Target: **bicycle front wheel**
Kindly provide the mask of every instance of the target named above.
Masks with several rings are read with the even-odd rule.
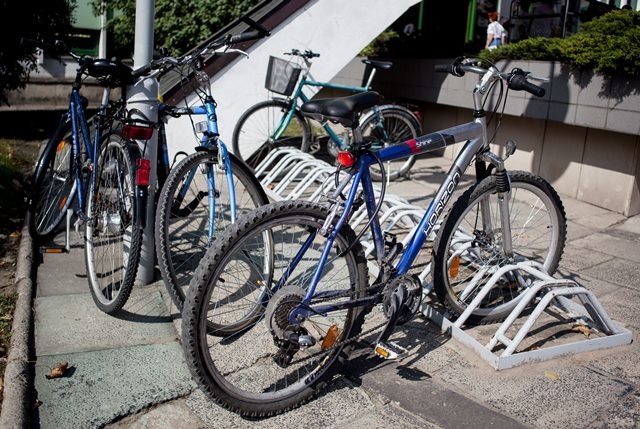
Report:
[[[232,140],[232,147],[235,155],[254,169],[266,156],[269,152],[277,148],[290,146],[298,148],[305,152],[309,150],[310,131],[308,123],[299,111],[289,102],[282,100],[268,100],[250,107],[239,119],[234,130]],[[293,108],[292,117],[287,121],[287,115],[291,113]],[[279,133],[278,139],[275,134]]]
[[[191,154],[172,169],[159,197],[156,215],[155,238],[157,257],[163,280],[173,301],[179,310],[182,310],[186,290],[193,274],[203,256],[215,239],[232,221],[232,210],[234,206],[237,216],[270,202],[259,183],[244,164],[230,154],[230,172],[233,184],[235,199],[231,195],[226,168],[218,163],[217,155],[204,151]]]
[[[47,143],[36,165],[33,181],[33,188],[29,203],[31,212],[30,225],[31,234],[37,238],[45,238],[55,232],[57,227],[64,217],[74,198],[76,189],[71,132],[71,124],[67,122],[61,125]]]
[[[536,261],[542,264],[547,273],[553,274],[558,266],[564,247],[566,235],[566,218],[561,200],[550,184],[540,177],[527,172],[516,171],[508,173],[512,185],[508,200],[513,256],[508,258],[504,252],[501,219],[496,190],[496,181],[494,176],[489,177],[469,189],[456,201],[439,232],[434,244],[433,278],[436,295],[454,317],[461,315],[491,277],[500,267],[524,261]],[[523,270],[515,270],[503,275],[472,314],[466,323],[473,324],[491,323],[504,320],[518,303],[523,291],[537,279]]]
[[[140,155],[138,147],[122,139],[114,133],[102,145],[94,168],[95,186],[89,186],[85,246],[85,259],[88,279],[94,302],[102,311],[111,314],[121,309],[126,302],[131,292],[137,272],[142,243],[142,227],[136,224],[134,219],[135,191],[135,164]]]
[[[319,233],[328,211],[313,203],[300,201],[285,201],[264,206],[244,216],[219,238],[203,259],[192,280],[183,312],[182,332],[187,362],[193,376],[206,394],[221,406],[246,416],[270,416],[293,408],[309,399],[324,385],[348,350],[344,344],[360,332],[365,312],[360,308],[330,310],[324,315],[312,312],[292,324],[288,315],[303,299],[320,258],[326,240]],[[334,305],[364,296],[367,284],[367,270],[364,252],[357,242],[344,256],[342,252],[355,240],[355,233],[345,224],[338,236],[321,273],[311,305]]]
[[[360,127],[362,131],[364,140],[372,142],[372,149],[377,150],[400,143],[410,139],[414,139],[420,136],[421,129],[417,118],[408,110],[399,108],[399,106],[388,105],[386,106],[380,106],[365,118]],[[406,176],[415,162],[415,155],[410,157],[386,162],[384,164],[386,176],[389,180],[394,180],[402,176]],[[370,170],[373,180],[382,181],[383,175],[379,165],[373,163]]]

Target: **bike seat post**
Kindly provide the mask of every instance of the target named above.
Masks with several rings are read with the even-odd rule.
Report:
[[[365,85],[363,86],[367,89],[370,89],[371,87],[372,82],[377,70],[375,67],[371,66],[371,71],[369,75]]]

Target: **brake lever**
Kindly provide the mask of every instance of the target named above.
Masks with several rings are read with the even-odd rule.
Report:
[[[549,78],[541,77],[530,74],[530,73],[526,75],[527,79],[533,80],[541,82],[546,83],[550,82],[552,80]]]
[[[215,51],[214,52],[218,54],[219,53],[223,54],[232,53],[237,53],[242,55],[246,57],[247,58],[249,58],[249,54],[239,49],[233,48],[228,48],[221,52]]]

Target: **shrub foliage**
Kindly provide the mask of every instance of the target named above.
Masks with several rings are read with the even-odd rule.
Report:
[[[625,10],[620,10],[611,12],[584,24],[579,32],[565,39],[555,38],[533,38],[506,45],[494,50],[483,50],[479,56],[486,61],[495,62],[502,59],[539,60],[559,61],[576,66],[583,69],[592,69],[601,73],[611,75],[616,73],[631,76],[640,76],[640,12]]]

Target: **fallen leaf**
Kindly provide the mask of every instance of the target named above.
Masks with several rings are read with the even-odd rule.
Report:
[[[33,408],[34,410],[40,407],[43,403],[43,402],[38,399],[36,399],[34,403]]]
[[[68,362],[63,362],[65,363],[58,363],[49,373],[45,375],[47,379],[51,379],[63,377],[68,368]]]
[[[554,371],[548,370],[544,372],[545,377],[553,381],[556,381],[560,379],[559,374]]]
[[[591,333],[591,329],[588,326],[580,324],[577,324],[572,327],[572,331],[584,334],[587,337],[589,337]]]

